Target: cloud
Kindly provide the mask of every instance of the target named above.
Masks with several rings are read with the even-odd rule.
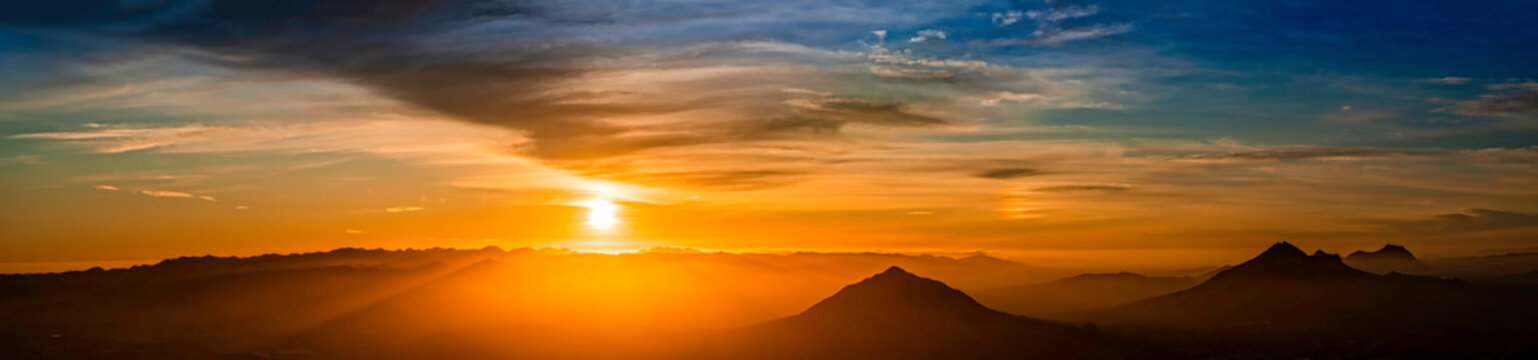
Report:
[[[1538,214],[1501,210],[1474,208],[1455,213],[1438,215],[1428,220],[1392,221],[1381,223],[1397,233],[1417,235],[1442,234],[1459,234],[1512,229],[1538,228]]]
[[[1086,27],[1063,29],[1058,29],[1039,32],[1028,42],[1034,44],[1058,44],[1066,42],[1084,40],[1125,33],[1131,30],[1131,24],[1114,24],[1110,25],[1097,25]]]
[[[596,140],[627,132],[627,128],[605,120],[618,115],[669,113],[686,109],[688,104],[609,101],[613,94],[573,91],[565,84],[605,67],[596,63],[635,51],[631,49],[566,40],[569,22],[605,21],[603,13],[562,12],[534,4],[481,1],[417,1],[384,6],[368,1],[319,1],[255,11],[242,11],[244,2],[215,0],[204,5],[221,11],[171,11],[175,4],[139,12],[125,12],[109,2],[101,4],[102,9],[73,9],[94,17],[67,15],[76,13],[45,4],[20,7],[21,13],[0,20],[84,32],[101,31],[96,22],[117,25],[110,36],[191,49],[187,54],[205,63],[233,69],[336,79],[371,89],[377,94],[466,121],[526,130],[537,143],[583,142],[585,146],[603,145]],[[495,47],[461,47],[454,44],[421,41],[421,37],[469,25],[478,26],[506,26]],[[555,144],[536,148],[548,156],[561,156],[561,150],[583,147]],[[157,146],[147,140],[134,146],[101,150],[105,152],[122,152]],[[65,139],[37,134],[34,138]]]
[[[1025,13],[1015,10],[1011,10],[1004,12],[995,12],[991,14],[993,23],[998,26],[1008,26],[1020,21],[1024,18]]]
[[[909,39],[909,42],[917,43],[934,41],[939,40],[943,40],[947,38],[947,34],[943,31],[932,29],[920,30],[915,37]]]
[[[1462,77],[1450,77],[1433,78],[1423,79],[1419,81],[1421,82],[1434,84],[1447,85],[1457,85],[1464,84],[1470,81],[1472,78]]]
[[[420,211],[425,209],[423,207],[413,206],[392,206],[384,209],[384,211],[390,213],[411,212]]]
[[[1132,186],[1122,185],[1065,185],[1063,186],[1053,186],[1032,188],[1031,190],[1039,192],[1062,193],[1085,192],[1118,192],[1130,190]]]
[[[172,191],[154,190],[141,190],[137,193],[153,197],[170,198],[183,198],[192,199],[196,197],[188,193]]]
[[[799,178],[810,174],[797,171],[773,170],[726,170],[672,171],[640,171],[597,173],[588,175],[600,179],[647,185],[668,186],[687,186],[720,191],[764,189],[786,185],[794,182]]]
[[[304,131],[302,127],[296,128],[268,125],[225,125],[215,126],[200,124],[191,124],[175,126],[152,126],[117,124],[97,124],[91,123],[83,125],[83,130],[24,134],[13,135],[11,138],[55,140],[83,144],[94,147],[94,151],[100,153],[118,153],[159,148],[174,145],[181,145],[193,142],[254,142],[286,137]]]
[[[1520,115],[1538,113],[1538,89],[1481,95],[1477,99],[1463,102],[1456,104],[1451,107],[1452,112],[1459,114],[1472,115]]]
[[[1319,115],[1319,119],[1330,123],[1349,124],[1362,124],[1376,122],[1382,120],[1395,118],[1401,116],[1397,113],[1380,109],[1362,108],[1358,108],[1347,105],[1342,107],[1337,111],[1330,111]]]
[[[1524,89],[1529,90],[1538,90],[1538,82],[1528,79],[1508,79],[1506,82],[1488,85],[1487,88],[1491,90],[1520,90]]]
[[[1006,91],[988,93],[985,98],[978,102],[980,106],[995,106],[1002,102],[1027,102],[1043,98],[1043,94],[1033,93],[1021,93]]]
[[[147,196],[163,198],[178,198],[193,199],[214,202],[218,200],[209,196],[201,196],[183,192],[159,190],[139,190],[138,193]]]
[[[239,75],[239,79],[295,79],[338,84],[389,104],[391,115],[496,126],[508,131],[483,131],[479,137],[504,136],[496,150],[507,156],[531,157],[546,166],[568,169],[627,155],[718,145],[777,148],[780,141],[807,141],[796,146],[840,148],[854,127],[941,131],[988,116],[974,107],[1029,101],[1038,106],[1111,107],[1109,103],[1089,97],[1087,88],[1117,82],[1118,72],[1086,73],[1088,65],[1067,70],[990,65],[977,54],[928,55],[921,49],[891,49],[862,43],[864,51],[833,50],[785,42],[805,40],[801,35],[733,36],[742,30],[702,31],[742,16],[773,20],[777,30],[786,15],[838,22],[836,36],[886,39],[885,25],[917,30],[922,42],[946,39],[956,35],[910,22],[865,21],[862,17],[799,11],[770,15],[638,6],[623,14],[588,7],[534,2],[449,1],[417,2],[375,11],[367,2],[319,2],[313,7],[281,7],[269,12],[197,11],[152,20],[103,8],[100,17],[76,18],[66,12],[41,11],[51,15],[25,20],[29,26],[111,38],[127,47],[166,49],[183,61]],[[104,124],[97,128],[20,135],[16,137],[86,144],[103,154],[148,150],[178,152],[253,149],[294,151],[299,139],[324,136],[352,145],[363,145],[339,135],[351,130],[275,125],[274,116],[235,124],[204,123],[167,126]],[[144,20],[136,25],[106,33],[94,25],[120,20]],[[1096,10],[1070,7],[1042,19],[1081,17]],[[214,9],[239,10],[241,2],[214,0],[207,4]],[[813,89],[826,95],[784,94],[783,88]],[[340,145],[316,144],[323,151],[337,151]],[[1003,14],[1024,19],[1024,11]],[[882,5],[868,11],[891,12]],[[657,36],[684,32],[694,36]],[[364,107],[349,114],[374,112]],[[825,46],[832,41],[804,41]],[[921,19],[943,15],[922,13]]]
[[[96,189],[104,190],[109,191],[117,191],[121,189],[117,187],[109,185],[93,185],[92,187]]]
[[[1093,15],[1099,12],[1098,6],[1092,5],[1088,6],[1069,6],[1044,10],[1032,10],[1025,13],[1030,19],[1051,22],[1058,22],[1063,20],[1088,16]]]
[[[999,168],[987,170],[974,175],[977,177],[991,179],[997,179],[1001,180],[1025,177],[1043,175],[1047,173],[1039,169],[1023,168]]]
[[[918,114],[906,103],[895,100],[873,100],[825,96],[821,97],[795,99],[785,102],[789,105],[800,110],[807,117],[838,124],[853,123],[886,126],[925,127],[947,124],[951,122],[938,117]]]
[[[982,43],[994,46],[1018,46],[1051,45],[1074,41],[1085,40],[1125,33],[1131,30],[1131,24],[1126,23],[1116,24],[1097,24],[1081,25],[1072,20],[1091,16],[1099,13],[1100,9],[1096,5],[1082,6],[1057,6],[1050,3],[1048,9],[1020,12],[1011,10],[1003,13],[993,13],[993,21],[1001,27],[1021,21],[1021,15],[1036,22],[1036,29],[1029,38],[1006,38],[990,40]]]
[[[1267,150],[1239,151],[1222,154],[1200,154],[1185,156],[1181,159],[1194,160],[1235,160],[1258,161],[1325,160],[1348,160],[1370,158],[1403,157],[1422,155],[1431,155],[1441,153],[1436,151],[1414,150],[1402,150],[1378,148],[1309,147]]]

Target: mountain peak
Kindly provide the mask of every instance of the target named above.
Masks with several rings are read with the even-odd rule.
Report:
[[[938,281],[918,276],[893,265],[882,272],[854,284],[849,285],[803,312],[802,316],[875,317],[900,316],[949,316],[991,313],[996,312],[983,306],[964,293]]]
[[[1283,241],[1274,244],[1251,261],[1262,259],[1279,259],[1302,258],[1308,257],[1305,252],[1290,243]]]
[[[1310,257],[1311,259],[1315,259],[1316,261],[1320,261],[1332,263],[1342,263],[1342,259],[1340,255],[1331,253],[1328,253],[1321,250],[1316,250]]]
[[[1423,263],[1412,254],[1409,250],[1402,246],[1393,244],[1386,244],[1380,249],[1372,252],[1364,251],[1355,251],[1345,259],[1352,266],[1377,273],[1396,272],[1423,275],[1439,273],[1437,268]]]
[[[1381,249],[1372,252],[1360,251],[1353,252],[1349,257],[1356,258],[1396,259],[1415,259],[1415,256],[1405,247],[1393,244],[1386,244]]]
[[[1346,266],[1339,255],[1318,251],[1311,256],[1287,242],[1278,242],[1257,256],[1233,268],[1213,276],[1209,282],[1225,282],[1243,279],[1328,278],[1351,278],[1371,275],[1359,270]]]
[[[873,277],[883,277],[900,276],[917,277],[917,276],[895,265],[891,266],[884,271],[878,274]]]

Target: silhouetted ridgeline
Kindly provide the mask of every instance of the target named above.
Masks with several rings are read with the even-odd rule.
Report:
[[[1144,357],[1163,355],[1155,349],[1101,334],[1096,330],[1016,316],[984,307],[967,295],[940,282],[917,276],[895,266],[881,273],[844,288],[798,315],[735,331],[714,339],[703,358],[802,359],[1091,359]]]
[[[1310,256],[1288,243],[1278,243],[1258,256],[1186,290],[1092,313],[1087,318],[1121,329],[1121,333],[1197,352],[1192,355],[1211,356],[1235,352],[1267,353],[1280,357],[1312,357],[1321,354],[1346,357],[1415,357],[1454,358],[1478,356],[1538,355],[1537,309],[1538,293],[1534,288],[1475,286],[1462,281],[1398,274],[1376,275],[1346,266],[1338,255],[1317,252]]]
[[[1249,261],[1200,277],[1152,277],[1127,273],[1072,275],[984,256],[962,258],[868,253],[743,254],[670,251],[610,255],[551,250],[383,250],[339,249],[331,252],[239,258],[189,257],[128,269],[0,276],[0,353],[9,358],[399,358],[794,358],[809,359],[898,358],[1122,359],[1133,358],[1531,358],[1538,355],[1537,289],[1516,278],[1494,285],[1391,273],[1381,276],[1350,267],[1337,254],[1309,253],[1280,242]],[[997,311],[997,303],[1019,314],[1052,314],[1056,322]]]
[[[1393,272],[1418,275],[1448,275],[1449,271],[1425,264],[1418,259],[1405,247],[1391,244],[1387,244],[1382,248],[1373,252],[1361,251],[1355,251],[1345,258],[1345,262],[1353,267],[1379,274],[1384,274]]]

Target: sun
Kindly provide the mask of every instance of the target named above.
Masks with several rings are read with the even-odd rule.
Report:
[[[609,200],[601,199],[594,199],[575,204],[587,208],[587,218],[583,224],[590,228],[597,230],[608,230],[621,223],[618,214],[621,206]]]

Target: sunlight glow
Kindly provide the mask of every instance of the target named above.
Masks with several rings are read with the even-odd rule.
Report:
[[[587,208],[587,219],[583,224],[597,230],[605,230],[610,229],[621,222],[617,214],[621,206],[608,200],[600,199],[596,199],[578,203],[577,205]]]

